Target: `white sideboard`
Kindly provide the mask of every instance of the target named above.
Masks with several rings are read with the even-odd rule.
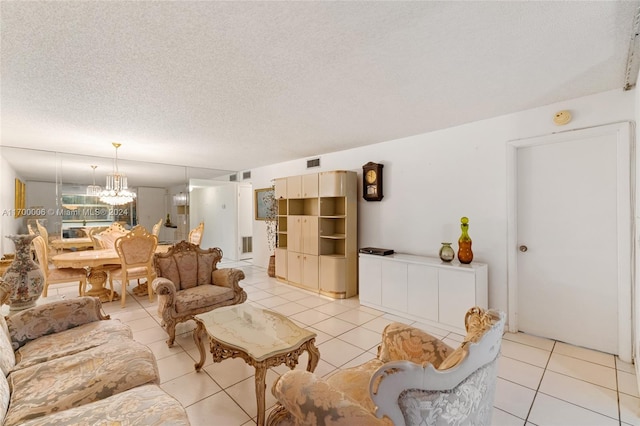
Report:
[[[488,268],[486,264],[475,262],[465,265],[458,262],[444,263],[438,258],[396,253],[392,255],[382,256],[360,253],[359,258],[359,300],[362,305],[405,317],[447,330],[465,334],[464,319],[467,310],[474,306],[488,308]]]

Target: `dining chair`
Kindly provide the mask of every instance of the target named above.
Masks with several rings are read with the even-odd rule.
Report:
[[[163,221],[162,217],[153,227],[152,230],[152,234],[156,236],[159,236],[160,229],[162,225]]]
[[[151,284],[156,275],[153,263],[153,258],[158,242],[157,236],[150,234],[142,225],[137,225],[128,233],[118,238],[115,242],[115,249],[121,262],[121,267],[110,272],[109,278],[111,289],[111,293],[110,300],[113,300],[114,293],[113,288],[113,279],[121,281],[122,287],[121,307],[125,307],[126,290],[129,280],[146,278],[147,282],[147,289],[149,300],[153,301],[153,295]]]
[[[190,231],[188,237],[188,242],[199,246],[201,242],[203,236],[204,230],[204,222],[200,222],[200,224],[196,227],[191,230]]]
[[[39,220],[36,220],[36,224],[38,232],[39,235],[43,237],[45,244],[46,242],[47,257],[49,257],[51,253],[51,248],[49,242],[49,237],[48,232],[45,226],[41,224]]]
[[[83,296],[86,292],[87,272],[84,268],[57,268],[54,266],[50,267],[46,243],[43,236],[39,235],[33,239],[33,243],[39,266],[45,278],[42,296],[47,298],[48,286],[52,284],[66,283],[79,281],[79,296]]]
[[[92,235],[92,240],[98,240],[99,243],[102,249],[115,249],[115,241],[122,236],[130,232],[124,228],[120,223],[114,221],[108,228],[101,232]]]

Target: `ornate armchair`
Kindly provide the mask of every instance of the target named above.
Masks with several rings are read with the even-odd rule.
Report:
[[[293,370],[285,373],[274,384],[272,392],[279,402],[268,418],[267,424],[294,424],[317,425],[333,424],[400,425],[436,425],[445,424],[468,425],[490,425],[497,373],[497,363],[505,321],[505,313],[473,307],[466,313],[465,320],[467,334],[463,343],[455,350],[440,340],[418,329],[399,323],[392,323],[385,328],[376,358],[354,368],[342,370],[325,380],[305,371]]]
[[[229,268],[217,269],[217,265],[222,258],[222,250],[218,248],[201,249],[198,245],[183,241],[174,245],[165,253],[157,253],[154,258],[154,264],[157,276],[152,283],[153,289],[158,296],[158,313],[162,318],[162,325],[169,336],[167,343],[170,348],[173,344],[175,339],[175,328],[177,323],[183,322],[193,319],[194,315],[209,311],[219,307],[242,303],[247,299],[247,294],[239,285],[239,281],[246,277],[241,269]]]

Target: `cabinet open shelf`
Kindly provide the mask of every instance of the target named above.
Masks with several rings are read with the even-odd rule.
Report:
[[[341,217],[346,216],[346,197],[324,197],[320,199],[320,216],[324,217],[327,216],[339,216]]]
[[[306,199],[289,199],[288,215],[305,215],[318,216],[318,198],[308,198]]]

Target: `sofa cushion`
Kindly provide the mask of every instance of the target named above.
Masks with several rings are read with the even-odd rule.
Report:
[[[176,262],[173,256],[171,256],[166,258],[162,257],[157,257],[157,264],[160,270],[160,276],[169,279],[173,283],[177,290],[180,289],[180,276]]]
[[[114,395],[144,384],[159,383],[157,365],[153,354],[146,346],[129,339],[121,339],[71,355],[36,364],[10,373],[9,380],[11,395],[9,406],[4,425],[15,425],[22,424],[27,420],[79,406]]]
[[[179,252],[174,255],[180,276],[180,289],[186,289],[194,287],[197,285],[198,261],[197,253],[193,251],[185,251],[183,252]]]
[[[0,370],[2,370],[3,375],[6,376],[14,367],[16,363],[15,354],[13,349],[9,332],[7,324],[5,318],[0,313]]]
[[[156,385],[145,385],[131,389],[108,398],[25,422],[23,426],[68,425],[141,425],[149,426],[156,425],[169,425],[174,426],[189,425],[188,417],[184,409],[178,401],[166,393]]]
[[[131,328],[117,320],[105,320],[92,322],[84,325],[30,341],[15,352],[16,358],[16,363],[14,370],[25,368],[35,364],[70,355],[101,345],[127,338],[132,338]]]
[[[212,273],[215,267],[216,259],[218,258],[218,254],[214,252],[210,253],[203,253],[199,254],[198,261],[198,272],[197,276],[198,280],[198,285],[211,284],[212,282]]]
[[[7,379],[4,375],[0,375],[0,424],[3,424],[8,409],[10,398],[10,390],[9,385]]]
[[[235,295],[232,288],[213,285],[202,285],[190,288],[189,288],[176,294],[175,309],[178,313],[195,310],[199,308],[210,307],[221,303],[227,300],[233,299]]]

